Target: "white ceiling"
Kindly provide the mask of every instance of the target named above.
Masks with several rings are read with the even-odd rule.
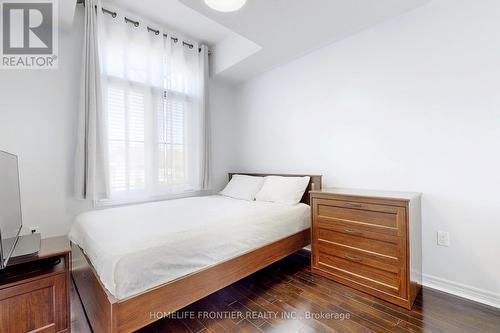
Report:
[[[205,5],[203,0],[107,0],[131,12],[136,12],[140,15],[160,23],[164,23],[167,27],[209,44],[213,50],[214,75],[234,81],[242,81],[294,59],[312,51],[356,33],[384,20],[402,14],[431,0],[249,0],[242,10],[232,13],[220,13],[212,10]]]

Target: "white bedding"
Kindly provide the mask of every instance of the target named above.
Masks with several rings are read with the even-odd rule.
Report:
[[[80,246],[91,261],[103,284],[114,297],[121,300],[180,277],[237,256],[286,237],[310,227],[310,207],[304,204],[290,205],[262,202],[239,200],[216,195],[157,202],[88,212],[78,216],[69,234],[70,240]]]

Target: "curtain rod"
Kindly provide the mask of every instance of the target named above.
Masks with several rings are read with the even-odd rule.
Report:
[[[140,22],[129,18],[128,17],[124,17],[125,22],[133,24],[136,28],[140,26]],[[102,8],[103,13],[109,14],[112,18],[116,18],[117,17],[117,13],[113,11],[109,10],[105,8]],[[151,32],[155,34],[155,35],[159,35],[160,31],[160,30],[152,28],[148,26],[146,26],[148,32]],[[191,50],[194,46],[193,44],[183,41],[183,46],[188,46]],[[174,36],[170,36],[171,40],[177,43],[179,39],[178,38]],[[85,6],[85,0],[77,0],[77,4],[81,4]],[[163,37],[167,38],[170,37],[166,34],[163,34]],[[199,48],[200,53],[201,52],[201,48]],[[211,54],[211,51],[209,51],[209,54]]]

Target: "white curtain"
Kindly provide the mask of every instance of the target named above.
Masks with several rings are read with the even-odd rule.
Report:
[[[199,48],[200,54],[199,58],[200,64],[200,69],[202,72],[202,78],[200,81],[200,85],[199,89],[200,93],[200,109],[205,110],[203,113],[204,118],[202,123],[203,123],[204,146],[203,151],[202,180],[202,190],[211,190],[212,171],[211,164],[212,166],[211,141],[211,121],[209,109],[209,93],[208,89],[209,83],[209,51],[207,45],[201,45],[200,50]]]
[[[86,0],[85,9],[84,38],[81,95],[79,113],[78,135],[75,161],[76,165],[75,176],[75,194],[77,198],[82,199],[108,198],[110,194],[110,187],[108,174],[107,149],[106,139],[105,112],[102,93],[104,88],[101,74],[100,51],[99,43],[101,35],[100,27],[103,20],[100,0]]]
[[[210,185],[210,140],[209,117],[207,105],[208,55],[207,47],[191,41],[183,40],[181,36],[162,30],[154,31],[148,30],[148,26],[154,29],[159,29],[134,16],[139,22],[139,26],[124,20],[130,16],[119,12],[117,16],[104,15],[102,22],[103,30],[101,48],[103,81],[102,96],[104,115],[102,119],[106,134],[105,143],[107,155],[106,163],[109,176],[109,195],[97,199],[108,199],[112,202],[141,201],[207,190]]]

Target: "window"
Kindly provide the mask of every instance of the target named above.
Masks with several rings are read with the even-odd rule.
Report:
[[[135,27],[110,18],[105,18],[105,38],[103,46],[104,97],[106,112],[109,181],[111,189],[111,202],[143,201],[168,196],[190,193],[202,190],[202,183],[204,151],[204,107],[202,100],[204,73],[203,63],[197,46],[192,48],[186,47],[180,39],[176,43],[173,39],[149,32],[145,27]]]
[[[158,111],[159,137],[158,135],[159,167],[158,181],[161,184],[169,184],[180,185],[185,183],[186,179],[185,134],[184,136],[185,120],[185,113],[182,102],[173,98],[167,98],[167,94],[165,91],[165,97]]]

